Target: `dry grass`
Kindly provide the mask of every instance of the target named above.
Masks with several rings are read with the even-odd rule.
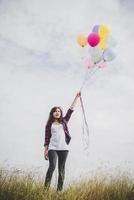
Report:
[[[44,185],[43,181],[39,178],[35,178],[34,174],[30,172],[31,173],[25,173],[21,171],[13,170],[11,171],[3,169],[0,169],[0,200],[134,200],[134,182],[133,178],[129,175],[125,173],[116,177],[110,177],[98,176],[91,178],[88,180],[81,180],[77,183],[73,183],[66,188],[63,192],[56,192],[54,188],[51,188],[48,192],[44,191]]]

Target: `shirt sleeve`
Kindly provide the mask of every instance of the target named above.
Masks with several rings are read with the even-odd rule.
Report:
[[[68,122],[74,110],[73,110],[69,108],[67,111],[67,112],[64,118],[66,121],[67,122]]]
[[[50,139],[50,127],[47,125],[46,124],[45,131],[45,137],[44,146],[47,145],[49,145]]]

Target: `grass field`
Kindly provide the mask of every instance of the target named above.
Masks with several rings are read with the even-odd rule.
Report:
[[[119,175],[115,177],[116,176],[110,176],[108,177],[103,175],[97,175],[89,179],[83,180],[79,180],[79,182],[75,183],[74,182],[69,185],[61,192],[56,192],[56,189],[52,187],[50,189],[48,192],[45,192],[43,186],[43,182],[44,181],[39,178],[34,176],[34,173],[29,172],[29,173],[16,170],[6,170],[2,168],[0,170],[0,200],[134,200],[134,180],[130,174],[126,173],[122,173]]]

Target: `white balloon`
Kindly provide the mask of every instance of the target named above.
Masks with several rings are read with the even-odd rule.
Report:
[[[103,50],[98,47],[93,47],[89,49],[89,50],[91,57],[91,58],[95,65],[96,64],[98,63],[102,60]]]
[[[111,60],[115,59],[116,56],[114,52],[110,49],[106,49],[103,54],[103,59],[106,61],[113,61]]]
[[[117,44],[114,38],[110,35],[107,39],[106,42],[107,49],[108,48],[114,48]]]

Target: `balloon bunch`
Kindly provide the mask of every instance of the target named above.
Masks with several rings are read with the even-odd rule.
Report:
[[[112,48],[116,46],[116,43],[113,37],[111,36],[109,27],[105,25],[96,25],[92,28],[92,32],[87,36],[86,36],[82,34],[77,37],[77,41],[79,45],[83,48],[87,46],[87,43],[89,46],[88,55],[84,60],[85,65],[89,68],[97,67],[101,68],[105,66],[106,66],[106,62],[111,61],[115,58],[116,55],[115,54]]]
[[[88,49],[88,53],[86,58],[84,58],[84,63],[85,63],[87,68],[85,76],[82,84],[79,91],[81,91],[85,84],[88,80],[97,70],[106,66],[107,62],[111,61],[115,58],[115,54],[113,50],[113,49],[116,45],[116,43],[113,37],[111,36],[109,27],[105,25],[96,25],[92,28],[92,32],[87,36],[83,35],[82,34],[78,36],[77,41],[79,45],[83,48],[87,47],[87,43],[89,47]],[[83,117],[83,140],[85,145],[85,149],[88,149],[89,145],[89,129],[88,124],[86,118],[83,101],[82,100],[82,96],[80,99],[82,109]],[[90,73],[90,77],[89,75]],[[85,125],[85,129],[84,127]]]

